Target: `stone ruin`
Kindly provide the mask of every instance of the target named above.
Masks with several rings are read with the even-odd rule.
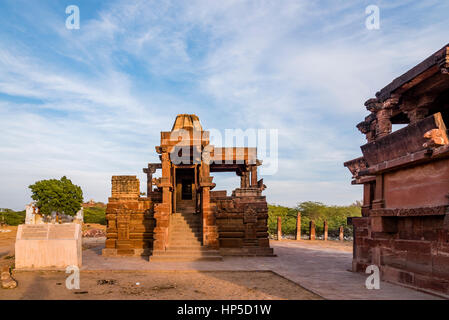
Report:
[[[33,202],[25,206],[26,217],[25,215],[25,224],[34,224],[57,223],[74,223],[83,224],[84,220],[84,212],[83,207],[78,211],[74,217],[68,215],[62,214],[58,214],[54,212],[49,216],[45,216],[40,213],[38,207],[36,207],[36,203]]]
[[[140,184],[136,176],[112,176],[112,193],[106,208],[107,228],[107,239],[103,255],[111,256],[124,255],[150,255],[150,261],[221,260],[222,255],[273,255],[273,251],[269,246],[267,222],[268,210],[266,199],[261,193],[265,187],[262,179],[258,181],[257,168],[262,162],[256,158],[257,152],[256,148],[217,148],[209,144],[209,131],[203,131],[197,115],[182,114],[177,116],[171,131],[161,133],[161,144],[155,148],[161,161],[157,163],[150,163],[142,170],[147,174],[146,197],[140,195]],[[230,196],[226,191],[214,191],[213,172],[233,172],[240,177],[240,188],[235,189]],[[162,171],[162,178],[152,179],[157,169]]]
[[[407,72],[393,81],[377,93],[375,98],[366,101],[365,106],[370,113],[357,127],[366,137],[367,143],[361,146],[362,157],[349,161],[344,164],[351,172],[353,176],[352,184],[363,185],[363,198],[362,217],[351,218],[354,232],[353,271],[364,272],[368,265],[376,265],[380,268],[382,279],[440,293],[449,294],[449,149],[446,125],[449,121],[449,44]],[[404,126],[393,132],[392,125],[400,125]]]

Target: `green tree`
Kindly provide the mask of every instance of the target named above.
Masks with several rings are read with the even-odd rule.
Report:
[[[329,236],[338,237],[340,225],[344,227],[344,232],[346,236],[352,235],[352,226],[347,226],[347,217],[356,217],[361,216],[361,206],[359,202],[353,204],[348,206],[331,206],[318,202],[307,201],[299,204],[294,208],[292,208],[276,205],[268,205],[268,230],[270,234],[276,234],[277,228],[277,218],[279,215],[282,219],[282,231],[284,235],[294,235],[296,231],[296,225],[297,211],[301,212],[301,231],[305,236],[309,231],[309,224],[311,220],[315,221],[317,235],[323,235],[323,223],[327,219]]]
[[[106,216],[106,208],[100,207],[91,207],[87,208],[84,208],[84,222],[87,223],[95,223],[103,225],[107,225]]]
[[[81,188],[73,184],[69,179],[64,176],[59,180],[55,179],[43,180],[39,181],[34,184],[29,186],[32,192],[32,199],[36,201],[36,205],[42,214],[49,215],[53,212],[73,216],[80,210],[83,202],[83,194]]]

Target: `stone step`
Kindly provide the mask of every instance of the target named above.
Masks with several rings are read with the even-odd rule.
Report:
[[[183,234],[193,234],[197,236],[202,236],[202,233],[200,229],[196,229],[194,230],[189,228],[187,229],[171,229],[169,230],[169,234],[174,233],[178,235]]]
[[[176,212],[172,214],[173,216],[188,215],[193,215],[200,216],[200,214],[195,212],[195,208],[191,207],[193,208],[183,208],[181,209],[177,208],[177,212]]]
[[[192,251],[202,251],[211,250],[201,246],[193,245],[172,245],[169,244],[168,248],[167,246],[167,250],[171,250]]]
[[[176,239],[168,241],[170,242],[168,243],[173,246],[190,245],[196,245],[201,246],[202,244],[202,242],[198,239],[191,239],[184,240],[186,239]]]
[[[184,262],[205,261],[221,261],[224,259],[220,256],[197,256],[199,257],[193,256],[173,256],[163,255],[160,255],[156,256],[150,256],[149,259],[150,262]]]
[[[201,237],[201,233],[199,232],[193,232],[189,230],[190,231],[187,231],[169,232],[170,237],[176,237],[180,238],[185,237]]]
[[[171,223],[169,224],[174,225],[190,225],[188,226],[194,225],[199,226],[201,225],[201,221],[197,220],[188,221],[178,220],[173,220],[169,222]]]
[[[172,250],[168,249],[165,251],[161,250],[153,251],[153,256],[159,256],[163,255],[174,256],[192,256],[196,257],[207,256],[218,256],[219,252],[216,250]]]
[[[171,221],[170,225],[173,226],[193,226],[197,227],[202,225],[201,224],[199,221],[186,222],[184,221]]]
[[[186,223],[171,223],[170,226],[170,228],[197,228],[201,229],[202,225],[199,223],[194,223],[190,224]]]
[[[180,234],[184,233],[191,234],[197,234],[201,235],[202,234],[201,229],[183,228],[170,228],[169,230],[169,234],[173,233]]]
[[[170,226],[170,228],[200,228],[202,227],[200,223],[194,223],[190,224],[186,223],[171,223]]]
[[[174,214],[172,214],[172,218],[199,218],[202,216],[199,214],[187,213],[186,211],[186,213]]]
[[[201,221],[201,218],[199,217],[173,217],[172,216],[171,221],[179,221],[190,222],[194,222]]]
[[[201,220],[201,217],[198,215],[188,215],[180,216],[172,215],[172,220]]]
[[[169,238],[170,242],[177,241],[201,241],[201,238],[197,236],[193,235],[185,235],[181,237],[179,236],[170,236]]]

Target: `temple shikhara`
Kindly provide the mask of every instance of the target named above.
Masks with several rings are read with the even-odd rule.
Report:
[[[203,130],[197,115],[183,114],[177,116],[171,131],[161,133],[161,143],[156,148],[161,162],[148,164],[143,170],[147,175],[146,196],[141,196],[139,180],[134,176],[112,176],[112,194],[107,205],[107,240],[103,255],[149,255],[151,261],[221,260],[223,255],[273,255],[273,251],[269,246],[267,225],[268,211],[266,198],[261,194],[265,187],[262,179],[258,180],[257,169],[262,163],[257,158],[257,148],[241,147],[217,148],[209,144],[209,132]],[[213,172],[230,172],[240,177],[240,187],[232,191],[231,196],[225,191],[214,191]],[[157,179],[153,177],[157,170],[161,170],[161,177]]]
[[[368,100],[365,105],[370,113],[357,127],[366,136],[367,144],[360,146],[363,156],[345,163],[353,175],[353,184],[362,184],[364,189],[362,217],[352,219],[354,233],[353,271],[364,271],[368,265],[376,265],[380,268],[382,279],[432,291],[449,293],[449,149],[446,125],[449,121],[449,44],[407,72],[393,81],[377,93],[375,98]],[[393,131],[394,125],[403,125],[398,129]]]

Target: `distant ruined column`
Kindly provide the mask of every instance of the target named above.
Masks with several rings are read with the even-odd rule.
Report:
[[[282,223],[280,215],[277,219],[277,238],[279,241],[282,240]]]
[[[297,215],[296,232],[296,240],[301,240],[301,212],[298,211]]]
[[[344,240],[344,230],[343,226],[340,226],[339,233],[339,240],[342,241]]]
[[[328,239],[328,224],[326,219],[324,222],[324,241],[327,241]]]
[[[315,224],[314,220],[311,220],[309,224],[309,240],[315,240],[315,234],[316,236],[315,229]]]
[[[143,168],[143,172],[146,173],[147,177],[147,197],[149,197],[151,192],[152,192],[152,177],[153,175],[156,171],[156,166],[153,164],[148,164],[148,166],[147,168]]]

